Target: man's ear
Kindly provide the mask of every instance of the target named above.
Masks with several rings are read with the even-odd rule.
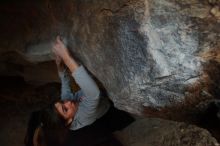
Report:
[[[34,133],[33,140],[33,146],[46,146],[43,139],[43,132],[42,127],[37,127]]]

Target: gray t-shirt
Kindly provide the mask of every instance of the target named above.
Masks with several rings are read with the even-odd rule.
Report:
[[[61,72],[59,72],[59,77],[60,75],[62,85],[61,86],[61,99],[64,100],[72,100],[79,101],[79,104],[78,109],[74,117],[74,119],[70,127],[71,130],[76,130],[91,124],[101,117],[107,112],[110,107],[110,103],[106,97],[100,97],[100,91],[94,80],[92,79],[83,66],[78,67],[72,74],[72,75],[76,82],[79,86],[82,89],[75,93],[74,94],[71,90],[70,85],[69,87],[70,81],[66,72],[67,71]]]

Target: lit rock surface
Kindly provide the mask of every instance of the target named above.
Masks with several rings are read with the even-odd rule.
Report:
[[[40,69],[39,65],[52,60],[50,48],[52,42],[57,34],[62,35],[67,45],[71,51],[105,87],[109,96],[113,101],[116,107],[135,114],[161,116],[172,115],[174,110],[178,116],[178,111],[191,108],[203,101],[219,97],[219,81],[220,65],[219,52],[220,42],[219,1],[214,1],[184,0],[180,1],[172,0],[104,0],[72,0],[54,1],[50,0],[44,1],[7,1],[1,3],[0,14],[1,21],[0,26],[0,52],[1,56],[0,61],[1,65],[0,72],[3,75],[18,75],[23,76],[28,81],[32,81],[41,80],[35,76],[46,75],[41,81],[58,80],[50,75],[57,70],[50,66],[44,68],[45,71],[37,71],[28,72],[27,67],[31,71],[31,67]]]

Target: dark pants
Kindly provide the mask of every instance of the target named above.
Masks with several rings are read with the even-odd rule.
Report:
[[[90,125],[74,131],[70,130],[66,146],[122,146],[118,140],[113,136],[112,132],[123,129],[124,128],[134,121],[134,119],[127,113],[123,111],[117,109],[112,106],[106,114],[95,122],[94,123]]]

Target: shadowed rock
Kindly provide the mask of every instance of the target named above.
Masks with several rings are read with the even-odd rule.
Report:
[[[219,146],[219,144],[216,140],[216,139],[212,137],[210,133],[204,129],[191,125],[188,125],[184,123],[180,123],[171,121],[149,118],[151,119],[145,119],[139,120],[135,122],[123,130],[121,131],[116,132],[116,135],[120,141],[121,141],[124,146],[174,146],[204,146],[202,145],[211,146]]]

